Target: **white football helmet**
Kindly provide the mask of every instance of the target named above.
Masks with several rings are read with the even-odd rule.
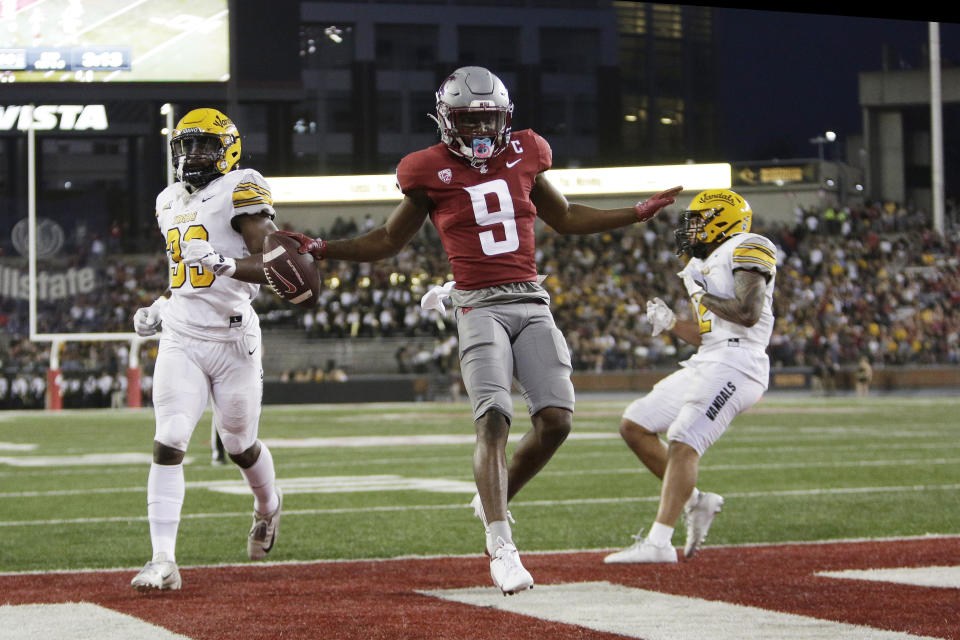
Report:
[[[438,124],[442,141],[453,154],[466,159],[474,166],[478,166],[502,152],[509,143],[511,130],[513,106],[506,87],[498,77],[483,67],[471,66],[457,69],[444,80],[436,95],[436,116],[431,116]]]

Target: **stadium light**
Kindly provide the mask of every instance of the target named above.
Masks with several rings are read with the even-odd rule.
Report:
[[[833,131],[825,131],[825,133],[809,139],[809,143],[818,145],[818,156],[821,163],[824,161],[824,144],[836,142],[837,134]]]

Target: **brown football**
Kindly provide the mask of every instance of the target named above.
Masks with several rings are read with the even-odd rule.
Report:
[[[309,253],[299,254],[299,242],[291,237],[273,232],[265,237],[263,247],[263,269],[270,287],[277,295],[292,303],[305,308],[312,308],[317,304],[320,288],[320,277],[313,258]]]

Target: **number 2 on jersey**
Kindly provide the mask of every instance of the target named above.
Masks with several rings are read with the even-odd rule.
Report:
[[[704,318],[708,312],[709,314],[709,310],[704,304],[696,304],[694,306],[699,328],[699,333],[701,334],[709,333],[712,329],[712,320]]]
[[[503,178],[469,187],[464,187],[470,196],[477,225],[488,226],[499,224],[503,226],[505,238],[497,241],[493,231],[484,231],[479,234],[482,249],[485,255],[492,256],[516,251],[519,247],[519,237],[517,231],[513,202],[507,182]],[[491,212],[487,204],[487,194],[495,195],[498,202],[499,210]]]
[[[187,268],[181,261],[181,241],[187,241],[197,239],[208,240],[208,231],[201,225],[192,225],[181,235],[180,228],[174,227],[167,231],[167,251],[176,264],[171,269],[170,288],[175,289],[183,286],[189,273],[190,283],[193,288],[205,288],[211,286],[215,278],[212,272],[202,270],[198,264]]]

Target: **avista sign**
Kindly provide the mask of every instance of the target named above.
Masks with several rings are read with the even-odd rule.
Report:
[[[0,131],[7,131],[15,129],[24,130],[32,129],[37,130],[107,130],[108,124],[105,106],[101,104],[91,105],[24,105],[0,106]]]

